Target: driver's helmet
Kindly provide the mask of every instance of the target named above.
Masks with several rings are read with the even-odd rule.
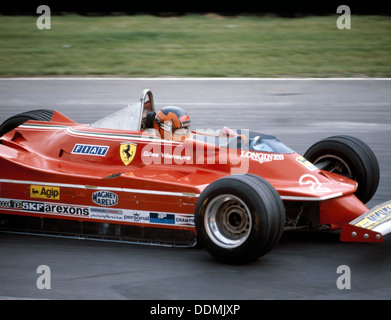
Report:
[[[190,137],[191,133],[190,127],[191,123],[191,119],[186,111],[179,107],[173,106],[168,106],[163,108],[155,115],[154,126],[155,130],[159,132],[161,138],[168,140],[182,141],[186,138]]]

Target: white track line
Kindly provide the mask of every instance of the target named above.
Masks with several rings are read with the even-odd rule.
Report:
[[[0,81],[390,81],[391,78],[323,78],[185,78],[176,77],[162,78],[134,78],[102,77],[98,78],[92,77],[60,77],[56,78],[50,77],[33,77],[29,78],[23,77],[18,78],[0,78]]]

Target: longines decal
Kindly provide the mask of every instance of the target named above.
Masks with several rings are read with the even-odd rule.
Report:
[[[273,161],[284,160],[284,155],[282,154],[268,154],[255,152],[247,151],[241,151],[241,157],[249,158],[249,159],[258,161],[260,163],[269,162]]]

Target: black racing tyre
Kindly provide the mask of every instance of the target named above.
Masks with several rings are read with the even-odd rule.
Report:
[[[285,224],[285,213],[283,203],[279,195],[272,185],[264,179],[254,175],[246,174],[244,175],[233,175],[221,178],[210,184],[201,194],[197,202],[195,213],[195,225],[199,241],[207,251],[219,261],[231,264],[242,264],[251,262],[270,251],[280,240]]]
[[[50,121],[55,110],[51,110],[41,109],[39,110],[34,110],[21,113],[14,116],[4,121],[0,126],[0,137],[4,135],[6,133],[12,130],[25,122],[29,120],[46,121]]]
[[[342,136],[335,136],[324,139],[311,146],[303,156],[315,165],[320,169],[339,174],[354,180],[359,184],[355,194],[363,203],[367,203],[373,196],[378,188],[380,177],[380,171],[378,162],[375,155],[368,145],[359,139],[349,136],[344,135]]]

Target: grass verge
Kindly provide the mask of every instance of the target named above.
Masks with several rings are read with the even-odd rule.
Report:
[[[39,30],[36,25],[37,17],[25,16],[0,16],[0,75],[4,77],[21,76],[85,76],[164,77],[316,77],[391,77],[391,16],[351,16],[351,29],[339,30],[336,25],[337,16],[294,18],[256,17],[246,16],[227,18],[209,15],[192,15],[175,18],[161,18],[150,16],[86,17],[75,15],[51,16],[51,30]]]

